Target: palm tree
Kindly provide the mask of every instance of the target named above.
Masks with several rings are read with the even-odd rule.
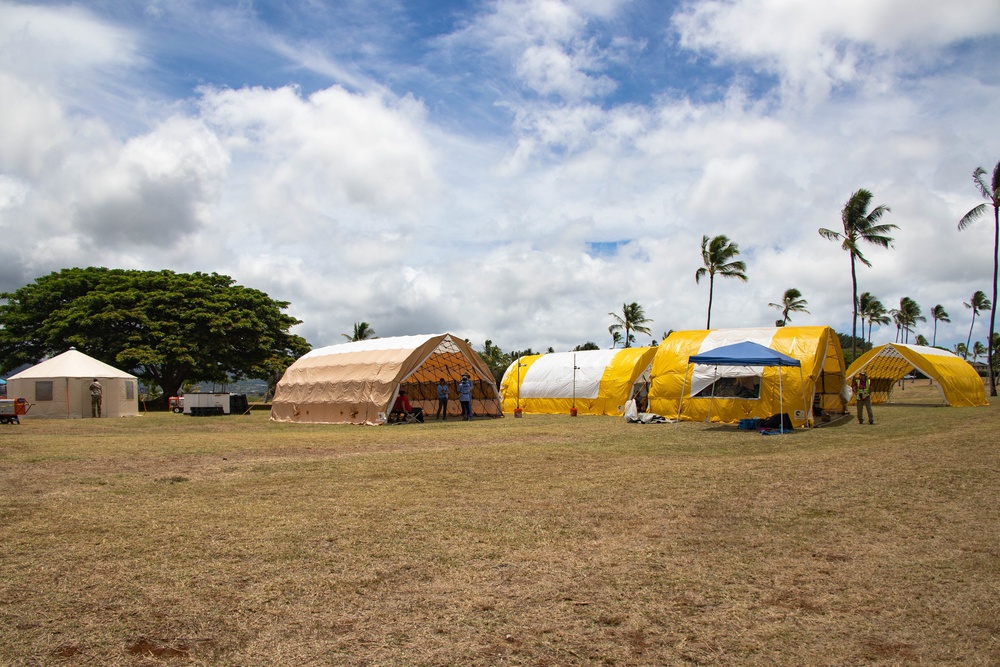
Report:
[[[974,344],[972,349],[973,361],[977,361],[979,356],[987,353],[987,349],[985,345],[980,341],[976,341]]]
[[[900,305],[898,309],[893,309],[889,312],[893,315],[893,321],[897,326],[897,342],[904,343],[908,343],[908,335],[913,332],[913,327],[917,322],[926,321],[926,317],[922,316],[921,308],[914,300],[909,297],[902,297],[900,300]]]
[[[917,322],[926,322],[926,317],[922,316],[922,311],[920,307],[914,300],[909,297],[902,297],[900,301],[900,309],[902,316],[904,326],[903,330],[905,335],[904,343],[908,343],[909,334],[913,332],[913,328]]]
[[[377,338],[375,332],[366,321],[354,323],[352,334],[342,334],[343,337],[349,341],[354,342]]]
[[[950,323],[949,315],[945,310],[943,306],[939,304],[934,306],[931,310],[930,313],[934,323],[934,330],[931,345],[936,347],[936,333],[937,323],[940,321]]]
[[[780,303],[769,303],[768,305],[782,311],[782,317],[779,325],[776,321],[776,326],[785,326],[790,319],[787,315],[791,312],[799,312],[810,313],[805,307],[809,304],[802,296],[801,292],[795,288],[789,288],[785,292]]]
[[[871,314],[880,317],[885,316],[885,308],[877,298],[872,293],[865,291],[858,298],[858,311],[862,326],[861,333],[862,333],[861,340],[865,340],[864,322]],[[871,322],[869,322],[869,339],[871,331]]]
[[[993,206],[994,214],[993,284],[989,340],[992,340],[995,324],[995,306],[997,301],[998,275],[1000,271],[1000,161],[994,168],[991,181],[987,183],[985,179],[987,172],[982,167],[978,167],[973,173],[973,182],[987,203],[980,204],[972,209],[962,217],[958,224],[958,230],[962,230],[976,220],[985,215],[989,207]],[[990,377],[991,396],[997,396],[996,376],[993,370],[992,345],[987,352]]]
[[[960,343],[955,344],[954,349],[955,354],[962,357],[963,359],[967,359],[968,349],[965,343]]]
[[[915,344],[922,346],[929,346],[929,343],[924,335],[920,334],[915,337]]]
[[[623,304],[622,317],[613,312],[608,314],[615,319],[615,323],[609,327],[609,331],[613,333],[622,330],[625,332],[624,341],[624,346],[629,348],[636,338],[629,332],[633,331],[650,335],[650,329],[643,325],[653,321],[645,317],[642,307],[634,302],[630,304]]]
[[[985,293],[981,290],[975,292],[969,302],[962,304],[966,307],[972,310],[972,322],[970,325],[970,330],[966,347],[967,349],[971,349],[971,340],[975,319],[978,313],[985,310],[991,309],[991,302],[986,297]],[[992,330],[990,335],[992,336]]]
[[[612,349],[614,349],[618,344],[622,342],[622,336],[620,332],[616,327],[616,325],[609,326],[609,332],[612,337]]]
[[[853,193],[844,206],[841,213],[843,232],[822,228],[818,230],[819,234],[829,240],[841,241],[841,248],[850,253],[851,265],[853,308],[852,335],[852,359],[854,356],[858,314],[858,300],[856,266],[856,260],[861,262],[866,266],[871,267],[871,263],[861,253],[861,242],[885,248],[891,248],[893,239],[887,234],[898,227],[894,224],[878,224],[883,215],[891,210],[887,206],[880,205],[869,211],[873,194],[865,189],[860,189]]]
[[[739,260],[731,261],[740,254],[739,247],[735,242],[731,242],[726,235],[718,235],[711,239],[707,236],[703,236],[701,247],[702,258],[704,266],[695,272],[696,284],[707,274],[709,278],[709,296],[706,329],[710,329],[710,325],[714,287],[714,279],[716,274],[726,277],[733,277],[745,282],[747,281],[745,262]]]
[[[868,343],[871,344],[871,328],[873,324],[883,326],[890,324],[891,320],[888,312],[885,308],[884,305],[879,302],[877,304],[877,309],[873,308],[873,310],[869,315],[869,328]]]

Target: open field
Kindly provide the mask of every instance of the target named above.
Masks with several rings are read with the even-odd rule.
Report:
[[[553,416],[374,428],[271,424],[260,411],[244,417],[194,418],[164,413],[119,420],[26,421],[0,430],[0,665],[1000,665],[1000,403],[979,410],[877,405],[875,427],[851,422],[773,437],[708,424],[629,425],[612,418]]]

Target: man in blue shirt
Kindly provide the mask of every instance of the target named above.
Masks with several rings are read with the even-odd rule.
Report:
[[[468,374],[463,374],[461,381],[458,386],[458,390],[462,411],[462,419],[471,421],[473,419],[472,406],[472,400],[473,384],[470,380]]]
[[[447,409],[450,389],[444,378],[440,378],[439,383],[437,387],[438,407],[436,415],[436,419],[441,420],[447,420]]]

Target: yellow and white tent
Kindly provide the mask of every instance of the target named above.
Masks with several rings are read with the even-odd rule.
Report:
[[[637,394],[645,396],[649,389],[650,366],[657,347],[639,347],[543,354],[521,357],[508,367],[501,382],[501,394],[505,412],[512,412],[519,407],[525,414],[568,414],[574,406],[578,414],[622,416],[627,401]]]
[[[795,428],[815,423],[815,416],[824,413],[831,415],[844,413],[846,408],[845,369],[839,338],[830,327],[814,326],[679,331],[673,333],[660,344],[652,365],[650,396],[650,411],[669,418],[730,423],[749,418],[766,418],[776,414],[785,406],[797,406],[787,411]],[[726,346],[744,342],[753,342],[799,360],[802,368],[738,366],[711,368],[689,364],[689,358]]]
[[[967,361],[950,352],[933,347],[891,343],[873,349],[860,356],[849,368],[847,374],[848,382],[864,368],[871,382],[873,403],[883,403],[888,402],[896,382],[915,369],[935,381],[944,404],[955,407],[988,405],[983,380]]]
[[[372,339],[329,346],[311,351],[294,362],[286,371],[277,385],[271,411],[271,420],[280,422],[378,424],[383,423],[401,388],[406,389],[412,406],[421,406],[427,415],[435,413],[437,406],[437,385],[442,377],[450,387],[449,415],[460,415],[457,386],[463,374],[468,374],[474,385],[472,408],[475,415],[500,416],[501,412],[499,397],[492,372],[479,355],[463,340],[448,334],[433,334]]]

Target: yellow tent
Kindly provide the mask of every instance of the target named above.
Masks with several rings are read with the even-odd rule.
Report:
[[[933,379],[940,390],[943,404],[955,407],[988,405],[983,380],[968,362],[950,352],[932,347],[892,343],[871,349],[856,360],[847,371],[848,382],[864,368],[872,384],[872,403],[887,403],[895,383],[914,369]]]
[[[314,350],[295,361],[287,370],[277,385],[271,411],[271,420],[280,422],[382,424],[400,389],[406,389],[412,406],[420,406],[428,416],[437,410],[437,385],[443,377],[450,388],[449,414],[456,415],[460,413],[457,386],[463,374],[469,374],[474,386],[472,405],[474,415],[497,416],[501,414],[499,397],[492,372],[479,355],[463,340],[448,334],[433,334],[374,339],[329,346]]]
[[[843,414],[846,408],[845,374],[843,357],[838,336],[830,327],[812,326],[680,331],[674,332],[660,344],[652,365],[650,397],[650,411],[669,418],[730,423],[749,418],[766,418],[779,413],[783,406],[799,406],[788,413],[795,428],[814,423],[819,416]],[[801,371],[782,367],[724,366],[710,368],[689,364],[689,358],[725,346],[750,341],[801,361]],[[802,411],[803,397],[811,410]]]
[[[504,411],[510,413],[519,408],[525,413],[546,414],[568,414],[574,406],[579,414],[622,416],[627,401],[638,393],[641,398],[648,394],[650,365],[657,350],[654,346],[605,350],[594,350],[526,356],[514,361],[505,372],[500,389]]]

